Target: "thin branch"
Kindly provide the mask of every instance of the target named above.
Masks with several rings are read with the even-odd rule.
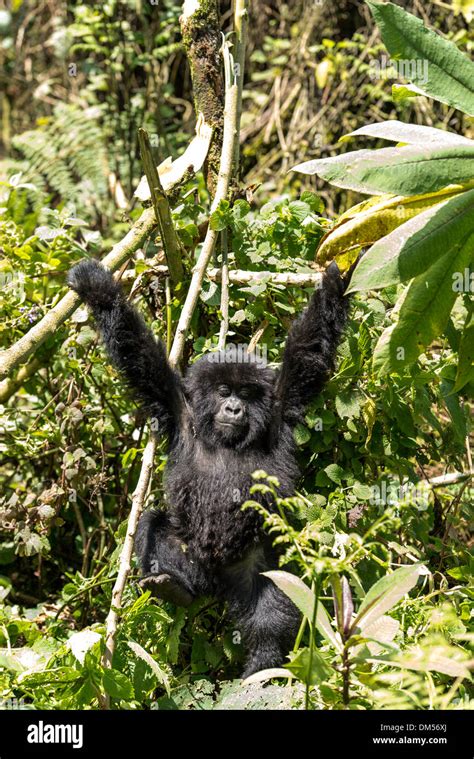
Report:
[[[14,393],[32,376],[41,368],[43,364],[39,359],[35,357],[26,365],[21,367],[15,378],[8,378],[0,382],[0,403],[5,404]]]
[[[156,442],[155,436],[150,436],[144,451],[138,483],[132,497],[132,503],[127,526],[127,531],[121,553],[118,572],[112,593],[111,606],[106,621],[106,643],[103,661],[104,666],[111,667],[114,652],[119,614],[122,606],[122,598],[126,583],[131,567],[131,560],[138,521],[150,486]],[[108,708],[109,700],[106,696],[101,705]]]
[[[461,472],[456,472],[450,473],[432,478],[427,480],[428,484],[433,488],[440,488],[460,483],[470,479],[474,476],[474,469],[473,471]]]
[[[162,186],[152,154],[150,141],[147,132],[143,129],[138,129],[138,136],[139,143],[143,166],[150,190],[152,201],[169,270],[171,280],[175,286],[183,280],[182,247],[173,224],[168,198]]]
[[[222,242],[222,265],[220,270],[221,278],[221,300],[220,304],[221,320],[220,331],[218,345],[218,350],[224,350],[225,346],[229,324],[229,278],[228,255],[228,245],[227,230],[223,230],[221,238]]]
[[[321,281],[322,277],[322,273],[318,272],[282,272],[260,271],[236,270],[229,270],[228,275],[231,284],[248,284],[262,282],[266,282],[279,285],[292,285],[300,287],[316,287]],[[213,268],[207,271],[207,277],[212,281],[221,282],[222,274],[222,270]]]
[[[261,282],[267,282],[271,284],[304,287],[316,287],[320,282],[322,278],[322,273],[317,271],[307,272],[278,272],[266,271],[234,270],[230,269],[228,273],[230,284],[249,284]],[[206,278],[217,283],[222,281],[222,268],[211,268],[206,271]],[[150,271],[156,274],[165,276],[169,273],[167,266],[161,265],[154,266]],[[124,274],[121,281],[126,281],[130,279],[135,279],[134,273],[130,271]]]
[[[234,74],[240,81],[239,91],[237,105],[237,120],[236,120],[238,136],[234,145],[234,154],[233,158],[234,168],[234,172],[238,175],[240,156],[240,125],[242,109],[242,97],[243,83],[245,64],[245,54],[247,37],[248,15],[248,0],[234,0],[234,30],[235,34],[234,53]]]

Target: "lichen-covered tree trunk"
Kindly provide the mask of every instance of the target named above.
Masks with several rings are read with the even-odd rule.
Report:
[[[190,66],[196,115],[202,112],[206,121],[213,129],[213,135],[205,167],[206,185],[212,197],[215,192],[221,154],[223,131],[224,83],[222,64],[219,53],[222,42],[220,30],[218,0],[185,0],[180,21],[183,41]]]

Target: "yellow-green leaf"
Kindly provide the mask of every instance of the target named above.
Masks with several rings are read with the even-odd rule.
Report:
[[[461,187],[444,189],[435,193],[430,193],[417,196],[394,196],[378,198],[376,203],[365,202],[351,209],[342,216],[338,224],[324,236],[316,256],[317,262],[322,265],[336,258],[339,266],[339,257],[341,253],[366,247],[387,235],[395,229],[424,210],[440,202],[461,192]]]

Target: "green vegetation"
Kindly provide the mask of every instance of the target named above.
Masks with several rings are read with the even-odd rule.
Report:
[[[354,17],[342,1],[338,10],[293,1],[249,24],[243,97],[241,161],[226,199],[211,210],[214,175],[208,165],[195,175],[189,170],[167,194],[185,273],[177,286],[165,276],[166,250],[154,232],[120,271],[124,285],[157,333],[169,346],[208,227],[220,236],[209,266],[265,274],[229,285],[228,342],[267,347],[269,361],[278,363],[289,325],[310,296],[314,260],[323,267],[334,258],[344,270],[365,250],[352,280],[353,304],[335,375],[295,431],[303,477],[294,498],[278,498],[275,479],[257,471],[254,489],[271,493],[275,508],[268,512],[251,499],[244,507],[262,511],[266,528],[282,549],[281,569],[270,575],[305,615],[289,663],[242,686],[238,679],[243,653],[219,603],[198,599],[186,610],[158,602],[139,590],[135,565],[124,590],[112,666],[105,664],[105,626],[146,441],[146,424],[105,357],[86,309],[80,305],[69,321],[59,320],[37,347],[0,382],[2,441],[0,445],[0,704],[49,709],[99,708],[107,698],[112,709],[461,709],[472,708],[472,401],[474,386],[474,100],[472,3],[424,3],[421,19],[397,6],[370,1]],[[0,14],[0,39],[6,60],[2,104],[2,135],[9,157],[0,162],[0,281],[2,293],[1,347],[7,350],[37,325],[66,296],[65,272],[83,257],[103,258],[138,220],[143,209],[133,194],[142,174],[137,129],[147,129],[156,163],[181,155],[193,137],[199,103],[180,30],[180,4],[169,0],[157,6],[132,0],[111,0],[94,7],[74,2],[40,5],[19,0]],[[218,346],[225,309],[222,275],[204,279],[189,328],[184,357],[192,359]],[[158,445],[148,503],[162,499],[163,447]],[[378,74],[388,53],[393,63],[411,61],[395,84]],[[394,142],[397,146],[345,152],[349,141],[361,137]],[[276,275],[292,272],[307,278],[303,286],[276,281]],[[223,32],[230,32],[229,3],[222,3]]]

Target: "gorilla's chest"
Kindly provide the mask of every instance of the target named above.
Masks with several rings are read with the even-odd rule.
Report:
[[[255,509],[241,510],[242,505],[247,499],[264,500],[262,496],[249,494],[253,483],[252,472],[263,469],[267,474],[277,476],[280,482],[280,491],[283,496],[292,493],[296,468],[291,457],[284,458],[280,449],[266,453],[245,453],[229,450],[210,452],[195,444],[179,451],[170,456],[167,469],[166,488],[171,519],[181,538],[199,555],[214,558],[225,563],[239,559],[250,545],[258,541],[261,519]],[[271,508],[273,504],[270,500],[264,504]]]

